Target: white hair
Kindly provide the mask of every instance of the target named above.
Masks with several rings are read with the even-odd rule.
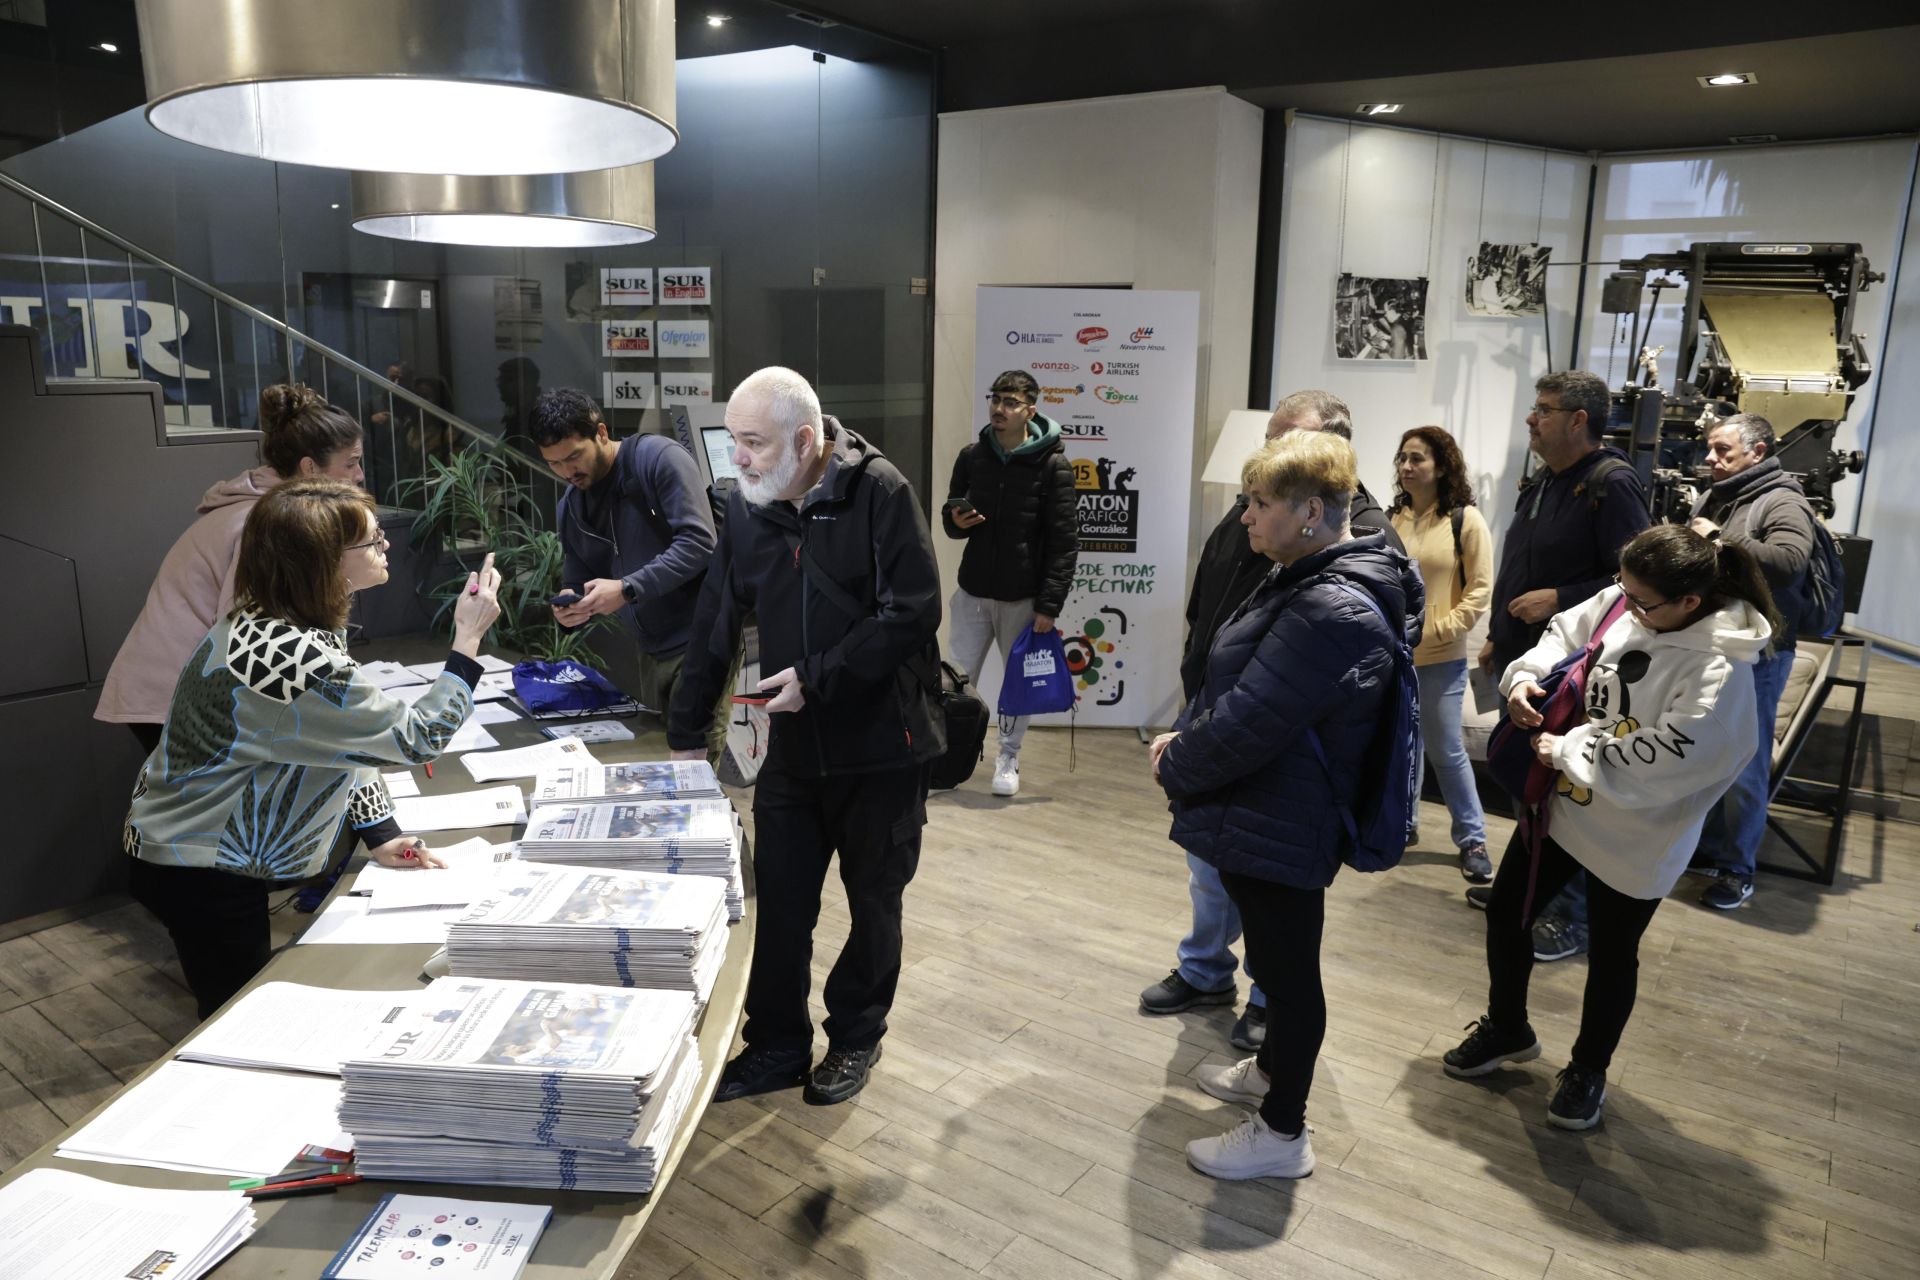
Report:
[[[823,438],[824,421],[818,396],[804,377],[791,369],[770,365],[749,375],[734,389],[730,403],[744,402],[765,412],[769,429],[790,440],[802,426],[813,426],[817,443]]]

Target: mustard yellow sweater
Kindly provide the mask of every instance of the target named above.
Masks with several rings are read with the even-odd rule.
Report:
[[[1465,588],[1457,571],[1450,514],[1436,508],[1417,515],[1406,507],[1393,512],[1389,520],[1421,572],[1426,588],[1426,620],[1421,643],[1413,653],[1416,667],[1466,658],[1467,637],[1490,603],[1494,570],[1494,553],[1489,529],[1476,507],[1466,506],[1460,538],[1465,567]]]

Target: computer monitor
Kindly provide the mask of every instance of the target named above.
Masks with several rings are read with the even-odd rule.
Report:
[[[734,464],[732,456],[734,445],[726,427],[722,425],[701,427],[699,434],[708,468],[714,482],[738,479],[738,471]]]

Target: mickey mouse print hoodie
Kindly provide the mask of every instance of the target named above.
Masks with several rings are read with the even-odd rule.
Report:
[[[1639,899],[1664,898],[1683,874],[1709,812],[1756,750],[1772,748],[1759,743],[1752,666],[1772,637],[1768,622],[1743,601],[1736,600],[1681,630],[1656,633],[1627,610],[1607,631],[1587,686],[1587,722],[1569,731],[1556,746],[1553,765],[1561,771],[1550,807],[1550,836],[1591,873],[1620,893]],[[1582,649],[1621,591],[1615,585],[1553,618],[1539,642],[1506,670],[1500,687],[1505,694],[1525,680],[1538,680],[1569,654]]]

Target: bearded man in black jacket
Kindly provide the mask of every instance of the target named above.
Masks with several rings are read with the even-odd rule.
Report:
[[[668,742],[676,759],[705,758],[705,737],[749,614],[757,615],[770,742],[754,795],[757,914],[741,1054],[727,1064],[715,1093],[717,1102],[803,1082],[811,1103],[837,1103],[859,1092],[877,1058],[901,967],[903,891],[918,866],[930,762],[944,751],[944,727],[929,696],[938,666],[934,638],[940,619],[939,578],[926,522],[908,481],[874,446],[821,411],[815,391],[794,371],[768,367],[742,381],[725,409],[739,480],[694,614],[689,645],[668,717]],[[811,1071],[810,960],[825,873],[836,852],[852,918],[850,935],[824,986],[828,1052]]]
[[[1240,919],[1214,867],[1189,855],[1192,924],[1177,950],[1178,965],[1167,977],[1140,993],[1141,1011],[1151,1014],[1170,1014],[1201,1005],[1231,1005],[1236,1001],[1235,962],[1231,947],[1241,934]],[[1180,669],[1185,700],[1199,691],[1214,637],[1274,565],[1266,555],[1251,550],[1242,516],[1247,506],[1242,494],[1207,539],[1198,563],[1186,613],[1188,632]],[[1351,413],[1343,400],[1323,390],[1303,390],[1282,398],[1270,417],[1265,434],[1269,441],[1293,431],[1327,431],[1352,441]],[[1257,984],[1250,986],[1248,1005],[1229,1037],[1236,1047],[1258,1051],[1266,1031],[1266,1000]],[[1382,529],[1389,547],[1405,550],[1374,497],[1361,485],[1354,494],[1349,521],[1355,531]]]

